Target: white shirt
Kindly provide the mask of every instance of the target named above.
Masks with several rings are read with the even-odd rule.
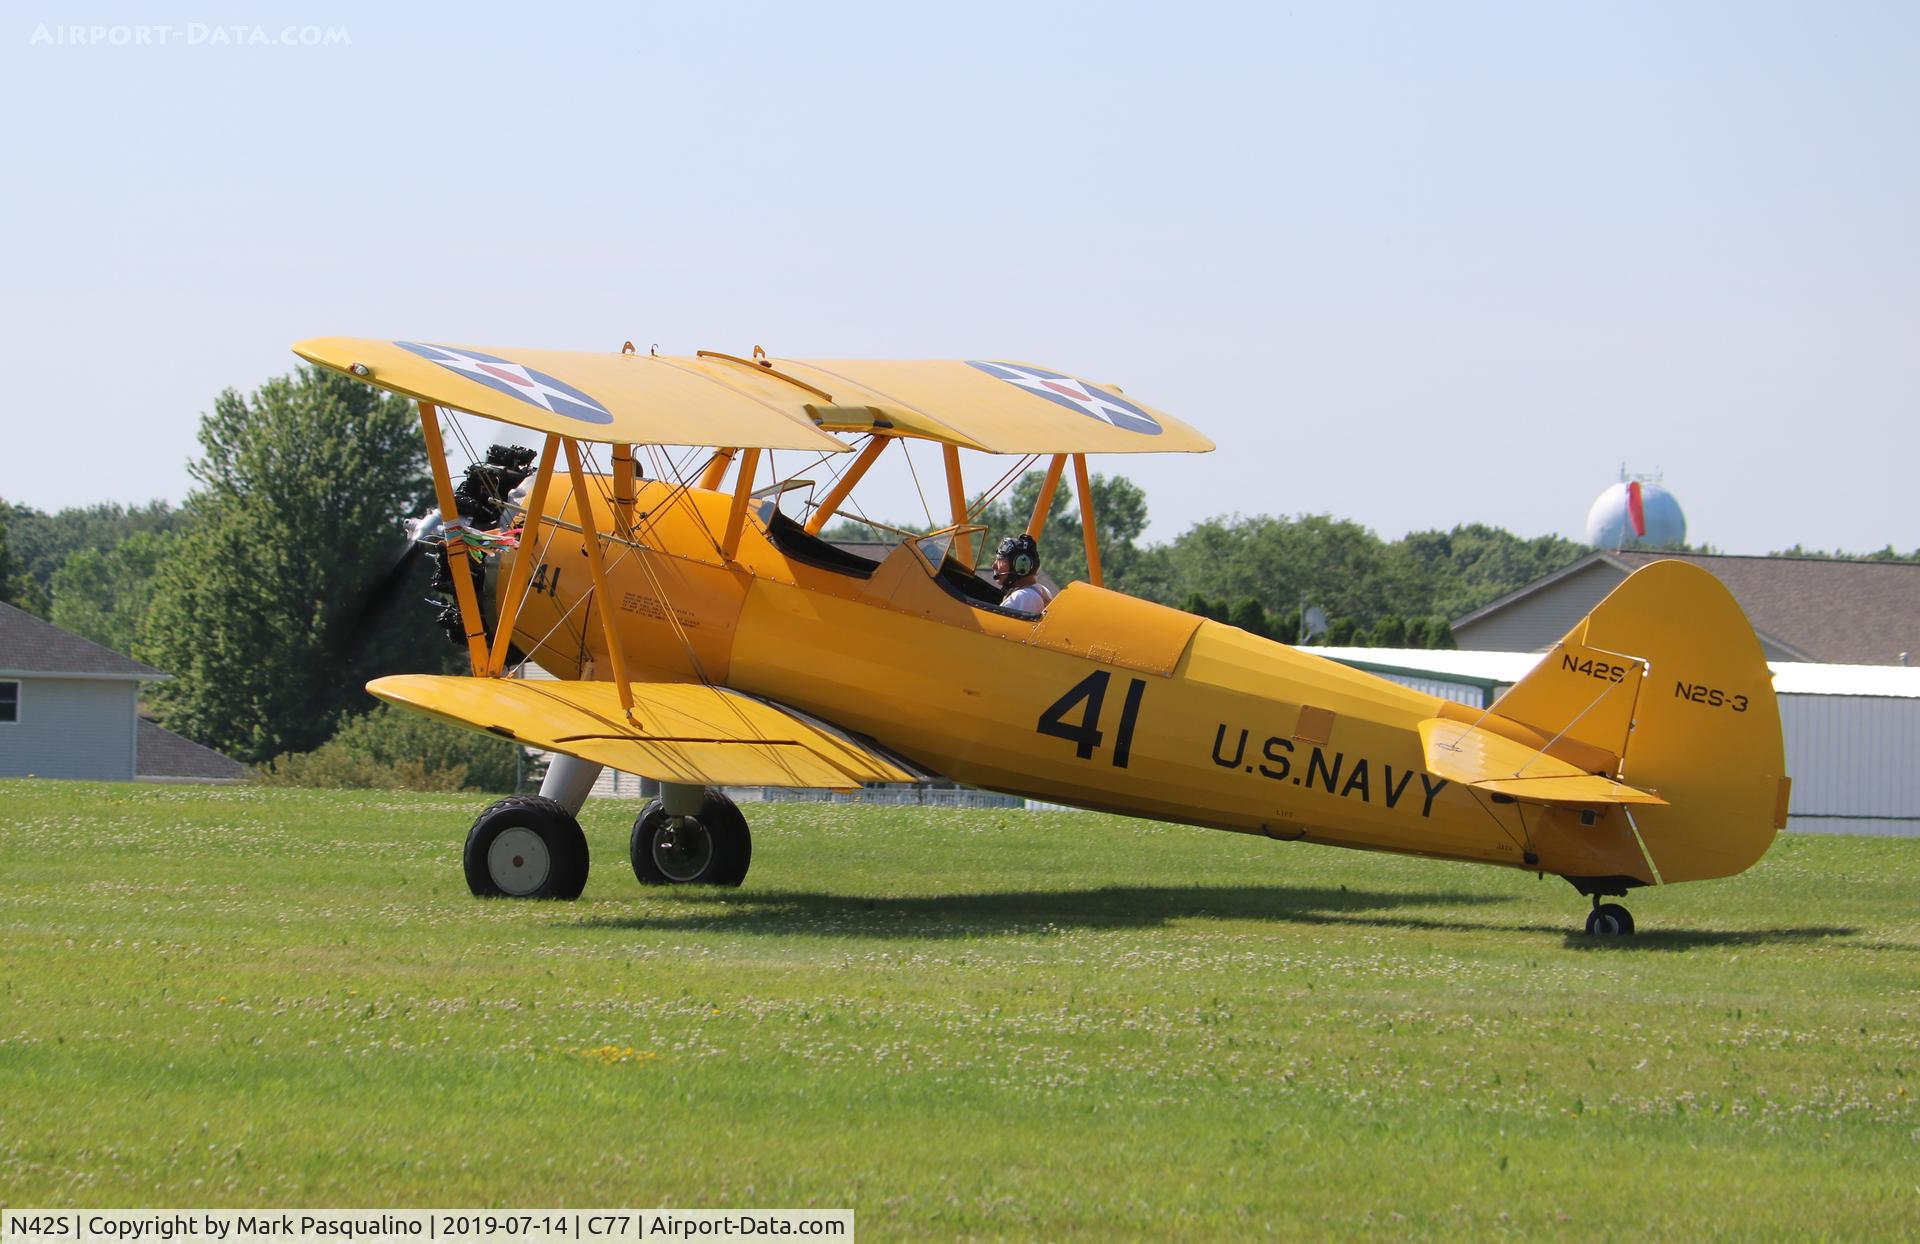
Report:
[[[1034,583],[1014,589],[1006,594],[1001,603],[1002,607],[1022,612],[1037,614],[1043,613],[1051,597],[1040,584]]]

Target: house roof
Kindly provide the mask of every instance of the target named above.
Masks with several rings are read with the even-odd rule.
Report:
[[[1852,664],[1894,664],[1904,651],[1920,657],[1920,563],[1634,551],[1596,552],[1454,621],[1455,629],[1471,625],[1560,581],[1602,566],[1623,576],[1651,562],[1668,559],[1686,561],[1710,571],[1728,587],[1756,630],[1783,648],[1814,662]]]
[[[247,766],[217,751],[194,742],[143,717],[138,722],[136,777],[145,780],[176,780],[218,782],[243,780],[252,774]]]
[[[151,680],[170,677],[158,670],[56,626],[11,605],[0,603],[0,675],[38,674]]]

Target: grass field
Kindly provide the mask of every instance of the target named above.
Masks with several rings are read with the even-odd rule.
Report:
[[[1786,837],[1745,877],[1637,896],[1638,938],[1598,945],[1577,932],[1586,903],[1555,879],[1273,842],[1101,816],[770,805],[751,809],[756,863],[741,891],[642,891],[625,861],[632,803],[588,807],[594,871],[580,903],[481,902],[466,895],[457,856],[476,798],[0,781],[0,1199],[11,1205],[854,1206],[865,1238],[1555,1235],[1613,1239],[1913,1237],[1920,1215],[1920,841]]]

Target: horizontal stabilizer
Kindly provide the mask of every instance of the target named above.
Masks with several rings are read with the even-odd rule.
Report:
[[[1419,723],[1427,769],[1439,777],[1524,802],[1551,805],[1665,805],[1663,798],[1604,776],[1584,772],[1573,765],[1518,742],[1462,722],[1437,717]]]
[[[635,707],[632,721],[625,716],[612,682],[528,680],[399,674],[373,681],[367,689],[378,698],[508,738],[535,749],[561,752],[659,781],[704,785],[758,785],[847,790],[868,782],[913,782],[921,777],[874,747],[775,705],[726,689],[690,683],[631,683]]]

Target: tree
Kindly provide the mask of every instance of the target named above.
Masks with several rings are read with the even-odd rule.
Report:
[[[50,620],[57,625],[118,652],[129,655],[139,648],[155,575],[178,538],[172,532],[140,531],[104,551],[88,547],[70,553],[52,579],[53,603]]]
[[[1228,622],[1259,637],[1274,638],[1267,611],[1257,598],[1247,595],[1235,603],[1228,615]]]
[[[1371,630],[1369,641],[1370,646],[1388,648],[1400,648],[1409,646],[1408,626],[1405,619],[1396,614],[1387,614],[1376,620]]]
[[[1325,515],[1219,517],[1195,524],[1166,545],[1140,546],[1148,515],[1145,493],[1125,477],[1092,476],[1106,584],[1118,590],[1225,621],[1238,609],[1248,622],[1256,616],[1245,604],[1252,600],[1264,613],[1266,634],[1289,643],[1298,641],[1301,600],[1351,620],[1355,643],[1381,642],[1375,630],[1426,618],[1428,643],[1452,642],[1447,621],[1570,564],[1591,550],[1555,536],[1527,539],[1481,524],[1415,533],[1391,544],[1359,524]],[[1043,569],[1062,584],[1087,574],[1077,504],[1067,477],[1055,494],[1040,542]],[[1035,469],[980,514],[989,531],[981,553],[983,560],[1003,536],[1025,530],[1045,477]],[[841,522],[826,530],[829,539],[873,539],[872,530]]]
[[[1273,615],[1297,609],[1303,597],[1332,615],[1345,615],[1368,622],[1383,612],[1401,611],[1400,568],[1378,536],[1359,525],[1320,514],[1289,518],[1232,516],[1199,522],[1172,542],[1159,569],[1166,576],[1161,599],[1181,599],[1191,590],[1234,601],[1251,595]]]
[[[416,418],[410,403],[330,371],[302,366],[295,375],[268,381],[247,400],[231,389],[221,394],[198,430],[203,454],[188,466],[199,487],[188,500],[193,522],[156,575],[141,657],[175,675],[152,693],[155,705],[167,726],[248,761],[312,749],[332,735],[344,715],[373,706],[361,688],[368,677],[397,669],[444,669],[452,655],[439,634],[413,616],[393,618],[350,649],[359,604],[402,547],[401,517],[423,506],[428,484]]]
[[[1180,607],[1183,611],[1199,617],[1217,621],[1227,621],[1227,611],[1223,603],[1213,601],[1198,592],[1189,594]]]
[[[168,533],[184,526],[185,514],[162,499],[133,507],[107,502],[84,507],[69,507],[50,515],[27,506],[6,507],[14,552],[29,582],[24,589],[41,615],[50,617],[53,603],[53,580],[69,558],[84,549],[108,553],[125,540],[142,533]]]
[[[1394,546],[1409,593],[1401,612],[1438,614],[1451,620],[1569,565],[1592,551],[1585,546],[1553,535],[1526,539],[1500,529],[1473,523],[1454,527],[1450,532],[1428,531],[1411,533]]]
[[[13,508],[0,501],[0,601],[36,613],[40,611],[33,607],[31,584],[23,564],[13,551],[9,537]]]
[[[262,771],[262,778],[270,783],[297,786],[445,791],[462,789],[513,792],[520,776],[520,750],[517,745],[481,732],[448,724],[412,711],[382,704],[371,712],[349,719],[331,739],[311,752],[278,756]]]

